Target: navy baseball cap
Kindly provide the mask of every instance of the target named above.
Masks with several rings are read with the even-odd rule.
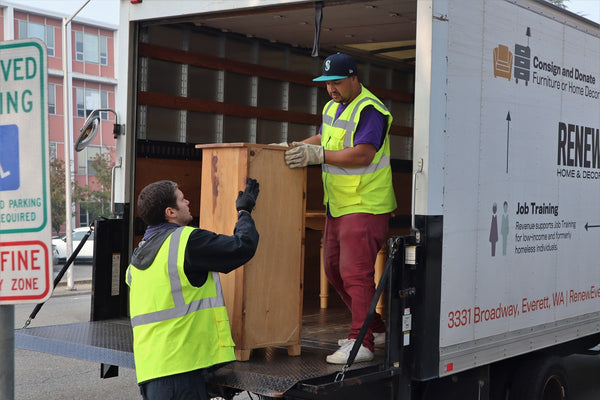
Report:
[[[357,68],[354,59],[348,55],[340,53],[336,53],[326,58],[323,64],[322,71],[322,75],[312,80],[315,81],[326,81],[343,79],[348,77],[357,75]]]

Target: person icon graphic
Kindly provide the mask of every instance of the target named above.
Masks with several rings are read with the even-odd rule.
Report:
[[[500,232],[502,236],[502,253],[505,257],[506,253],[507,243],[507,239],[509,231],[508,210],[508,203],[504,200],[503,207],[503,212]]]
[[[493,213],[492,217],[489,237],[489,241],[491,244],[491,256],[493,257],[495,256],[496,244],[498,241],[498,233],[497,214],[496,216],[497,209],[497,205],[498,204],[494,203],[492,209]]]

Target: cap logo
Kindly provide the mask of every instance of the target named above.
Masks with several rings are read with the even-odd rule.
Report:
[[[324,71],[325,69],[325,71],[329,71],[330,69],[331,60],[326,60],[325,65]]]

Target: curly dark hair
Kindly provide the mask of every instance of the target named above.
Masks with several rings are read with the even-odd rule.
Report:
[[[165,211],[167,207],[177,208],[177,200],[175,192],[178,188],[177,183],[169,180],[162,180],[150,184],[143,188],[138,197],[137,204],[139,215],[147,225],[157,225],[166,221],[165,216]]]

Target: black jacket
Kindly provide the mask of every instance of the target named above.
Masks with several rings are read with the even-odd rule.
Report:
[[[184,271],[192,286],[201,287],[205,282],[210,271],[227,273],[248,262],[254,255],[258,246],[259,236],[255,226],[254,221],[249,213],[241,212],[232,236],[225,235],[198,228],[191,233],[185,250]],[[152,264],[157,253],[164,241],[179,225],[172,223],[165,223],[160,225],[147,227],[144,239],[134,251],[132,256],[131,263],[134,267],[144,270]]]

